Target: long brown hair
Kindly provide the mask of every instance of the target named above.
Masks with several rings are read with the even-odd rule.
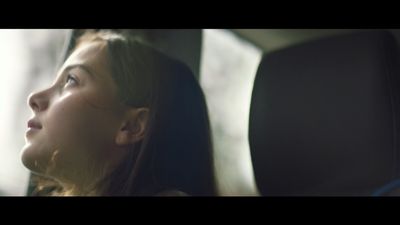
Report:
[[[146,134],[143,140],[135,145],[125,160],[108,176],[103,179],[101,186],[105,187],[101,195],[118,196],[143,195],[153,195],[161,191],[172,189],[182,191],[190,195],[215,195],[215,185],[210,128],[207,108],[204,95],[196,79],[188,67],[182,63],[167,56],[163,53],[138,40],[118,33],[102,31],[98,32],[87,32],[77,39],[74,50],[81,44],[93,41],[103,41],[107,43],[109,61],[111,66],[112,77],[118,88],[120,100],[129,107],[148,107],[150,114]]]

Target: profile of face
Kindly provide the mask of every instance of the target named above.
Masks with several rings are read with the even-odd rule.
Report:
[[[118,96],[118,88],[111,75],[110,67],[107,57],[107,43],[100,41],[94,41],[79,45],[64,63],[52,85],[44,90],[31,94],[28,99],[28,104],[34,113],[28,124],[28,130],[26,134],[26,144],[23,148],[21,158],[24,165],[33,172],[53,178],[66,186],[69,185],[80,188],[89,187],[108,173],[121,162],[134,143],[140,141],[144,136],[148,112],[147,108],[136,108],[128,107],[121,103]]]

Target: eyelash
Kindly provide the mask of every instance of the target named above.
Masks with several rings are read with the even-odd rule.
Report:
[[[78,84],[78,80],[73,76],[74,75],[68,74],[66,80],[65,85],[69,84],[69,80],[71,80],[75,82],[75,84]]]

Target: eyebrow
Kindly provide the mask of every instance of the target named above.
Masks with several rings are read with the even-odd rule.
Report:
[[[64,71],[68,71],[73,69],[75,68],[79,68],[86,71],[89,75],[94,76],[94,74],[91,69],[87,66],[83,64],[74,64],[70,65],[66,67],[65,67]]]

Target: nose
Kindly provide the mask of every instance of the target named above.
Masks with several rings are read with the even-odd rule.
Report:
[[[28,98],[28,104],[32,109],[34,112],[38,112],[43,111],[48,107],[49,103],[49,98],[46,92],[47,91],[43,91],[39,92],[31,93]]]

